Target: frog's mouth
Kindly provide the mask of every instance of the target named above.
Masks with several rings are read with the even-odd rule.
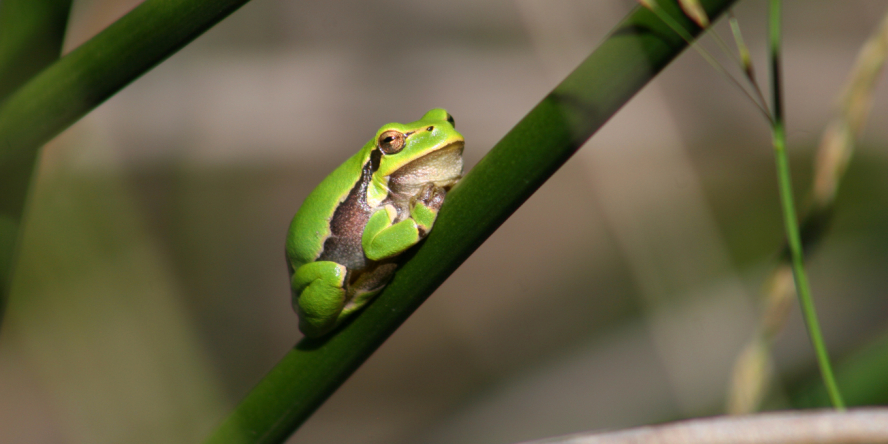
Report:
[[[404,165],[389,176],[389,188],[396,193],[408,192],[414,188],[418,189],[427,183],[432,183],[448,191],[462,177],[463,161],[462,156],[464,145],[464,141],[456,141]]]

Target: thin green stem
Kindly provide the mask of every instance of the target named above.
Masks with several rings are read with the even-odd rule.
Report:
[[[836,409],[844,410],[844,403],[834,378],[827,350],[822,336],[807,277],[804,267],[804,259],[801,240],[794,203],[788,157],[786,151],[786,144],[782,100],[780,51],[781,39],[781,0],[770,0],[770,20],[769,29],[771,69],[773,118],[772,125],[773,140],[781,203],[786,233],[790,252],[794,281],[805,321],[816,354],[822,377],[832,404]]]

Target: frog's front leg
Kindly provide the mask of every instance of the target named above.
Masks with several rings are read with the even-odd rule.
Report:
[[[315,337],[323,335],[334,328],[346,302],[345,280],[347,275],[347,268],[343,265],[330,261],[317,261],[302,265],[294,272],[291,278],[291,286],[293,294],[293,306],[299,315],[300,323],[300,329],[308,336]]]
[[[396,223],[392,223],[397,218],[397,211],[393,206],[389,205],[375,212],[371,217],[366,225],[362,238],[362,246],[367,257],[372,260],[381,260],[395,256],[403,252],[417,243],[428,233],[434,223],[445,196],[445,190],[429,182],[410,201],[410,216]]]

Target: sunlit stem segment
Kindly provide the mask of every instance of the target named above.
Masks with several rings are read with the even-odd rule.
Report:
[[[844,403],[834,378],[827,350],[820,329],[818,319],[813,302],[807,277],[804,267],[804,258],[794,203],[788,157],[786,151],[786,143],[782,104],[780,51],[781,33],[781,0],[770,0],[770,71],[771,75],[773,116],[772,127],[773,140],[781,203],[796,289],[803,315],[817,358],[823,380],[833,407],[844,411]]]

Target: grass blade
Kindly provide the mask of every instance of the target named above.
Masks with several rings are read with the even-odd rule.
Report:
[[[833,406],[840,410],[844,410],[844,403],[834,378],[827,350],[824,342],[805,270],[801,239],[794,202],[788,157],[786,150],[786,139],[782,105],[781,61],[781,0],[771,0],[769,33],[771,66],[773,119],[772,130],[781,202],[795,285],[810,338],[814,347],[823,380]]]

